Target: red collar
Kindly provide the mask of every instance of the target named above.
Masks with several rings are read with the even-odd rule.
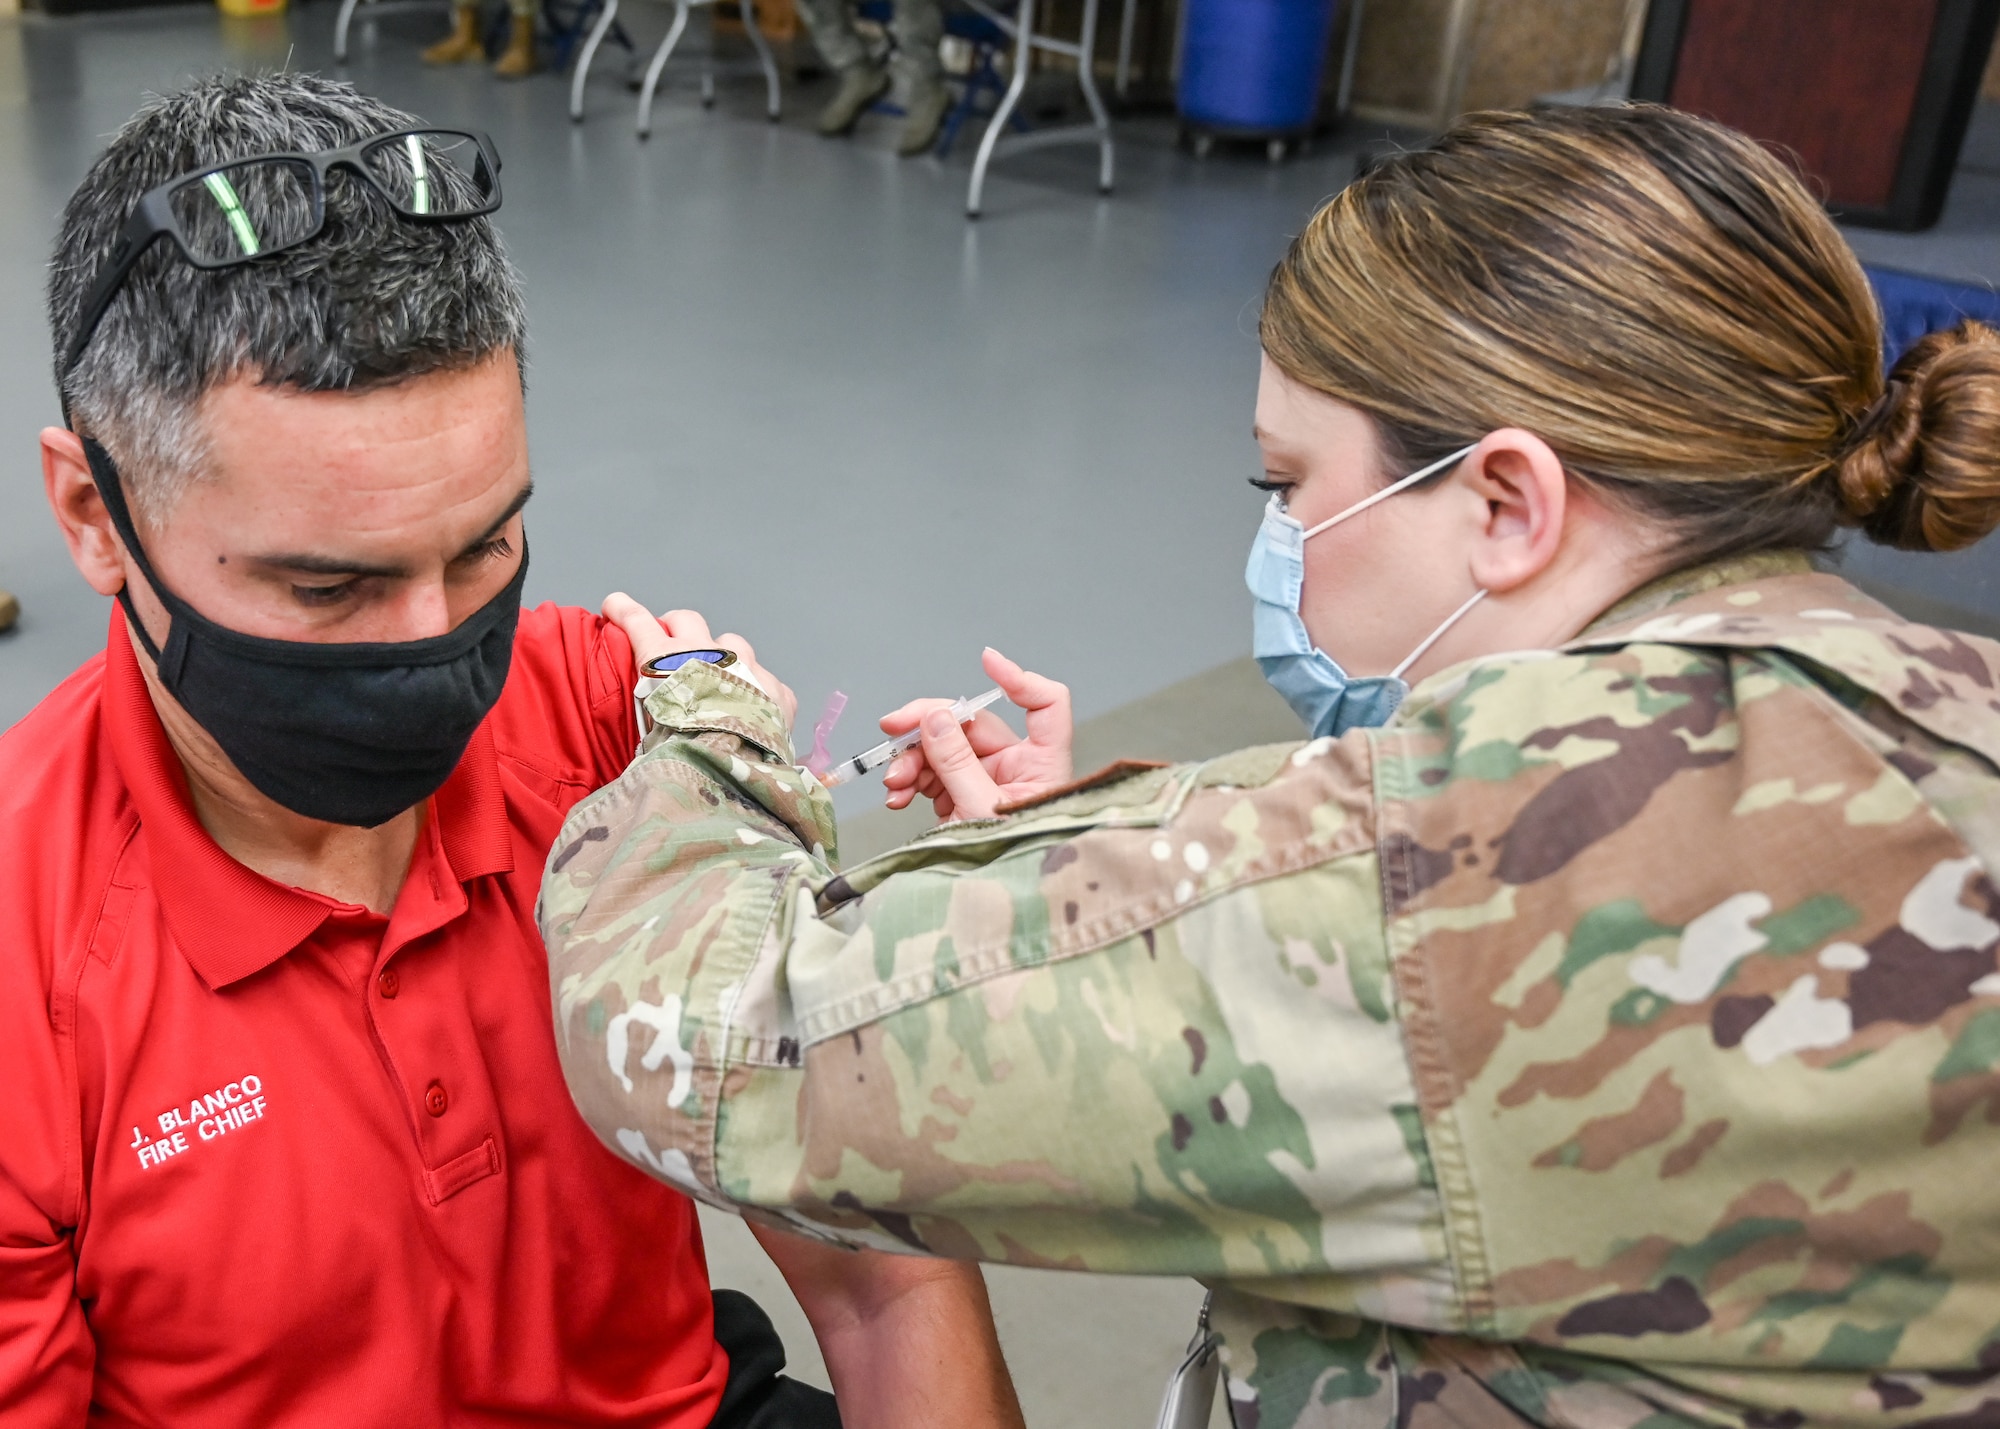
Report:
[[[306,941],[340,905],[331,898],[276,882],[240,864],[217,845],[195,816],[183,769],[166,736],[133,652],[122,609],[112,608],[103,701],[106,737],[144,829],[151,858],[154,889],[175,942],[208,987],[219,988],[261,970]],[[432,811],[448,876],[460,882],[513,869],[513,849],[492,735],[483,722],[445,785],[433,797]]]

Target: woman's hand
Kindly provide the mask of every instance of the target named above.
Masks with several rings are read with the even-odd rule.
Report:
[[[734,668],[755,683],[779,706],[788,731],[796,718],[797,700],[792,691],[758,663],[753,648],[740,636],[728,633],[713,637],[706,621],[697,611],[673,610],[655,617],[642,604],[620,591],[606,596],[600,614],[620,627],[632,646],[635,681],[647,662],[659,656],[692,649],[728,649],[738,657]]]
[[[884,776],[888,808],[904,809],[920,795],[931,799],[939,820],[989,817],[999,804],[1030,799],[1068,783],[1073,775],[1073,725],[1068,687],[1026,670],[989,647],[981,659],[985,671],[1026,716],[1027,739],[1018,738],[1000,717],[984,710],[963,728],[950,715],[952,700],[917,699],[881,719],[881,729],[892,736],[923,726],[923,743],[892,761]]]

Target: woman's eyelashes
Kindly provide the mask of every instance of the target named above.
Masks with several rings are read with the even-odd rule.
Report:
[[[1259,491],[1277,496],[1280,506],[1285,508],[1289,503],[1289,495],[1297,483],[1291,478],[1276,476],[1267,473],[1262,476],[1253,476],[1248,479],[1250,485]]]

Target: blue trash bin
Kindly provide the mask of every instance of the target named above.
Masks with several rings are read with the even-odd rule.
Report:
[[[1323,74],[1339,0],[1187,0],[1178,104],[1182,121],[1197,128],[1260,135],[1294,135],[1311,129],[1318,114]]]
[[[1863,268],[1875,291],[1882,314],[1884,331],[1885,366],[1892,366],[1907,348],[1933,331],[1946,330],[1969,318],[2000,327],[2000,294],[1991,286],[1973,285],[1867,265]]]

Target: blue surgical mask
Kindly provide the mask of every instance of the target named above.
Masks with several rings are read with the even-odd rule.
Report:
[[[1403,674],[1488,593],[1482,587],[1441,624],[1388,675],[1351,678],[1336,661],[1314,645],[1301,617],[1305,541],[1464,459],[1475,447],[1469,446],[1406,477],[1309,529],[1287,513],[1277,493],[1270,499],[1247,563],[1244,580],[1255,599],[1252,650],[1268,682],[1283,696],[1316,737],[1337,736],[1352,728],[1386,724],[1410,691]]]

